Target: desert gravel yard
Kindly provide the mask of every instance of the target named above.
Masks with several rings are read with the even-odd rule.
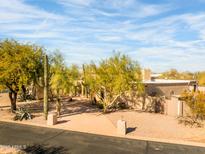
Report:
[[[160,114],[148,113],[132,111],[119,111],[121,112],[110,113],[112,114],[107,114],[106,117],[114,124],[116,124],[117,120],[122,117],[123,119],[127,121],[128,127],[128,132],[129,130],[131,131],[127,134],[129,135],[143,137],[157,138],[166,139],[178,140],[193,141],[205,142],[205,128],[191,128],[187,126],[181,125],[183,124],[178,124],[178,120],[174,117],[164,115]]]
[[[81,98],[77,97],[72,99],[74,101],[68,101],[64,100],[63,105],[63,111],[61,116],[58,120],[58,124],[50,127],[76,131],[98,134],[113,136],[119,136],[116,132],[116,126],[117,120],[122,119],[127,121],[128,133],[127,135],[121,137],[136,138],[147,138],[171,140],[180,141],[193,141],[198,142],[205,143],[205,128],[194,128],[186,127],[182,124],[178,124],[178,120],[174,117],[164,115],[160,114],[148,113],[126,110],[105,114],[99,111],[96,107],[91,105],[86,98]],[[17,122],[18,123],[22,123],[32,125],[48,127],[45,121],[41,112],[42,105],[37,105],[35,104],[33,108],[35,107],[33,114],[35,115],[35,119],[25,121]],[[0,99],[0,121],[8,121],[13,122],[11,114],[8,110],[9,102],[6,103],[6,99],[1,96]]]

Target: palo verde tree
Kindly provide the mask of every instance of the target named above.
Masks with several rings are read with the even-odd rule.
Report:
[[[75,83],[76,81],[79,77],[79,71],[76,65],[73,65],[69,67],[66,66],[64,61],[63,57],[59,51],[56,51],[51,57],[51,62],[50,71],[51,75],[50,84],[52,92],[55,96],[57,98],[57,102],[56,107],[58,113],[60,116],[61,104],[60,100],[61,102],[60,96],[64,95],[68,95],[72,93],[74,90]]]
[[[195,76],[198,81],[200,86],[205,86],[205,71],[201,71],[203,72],[199,72],[195,73]]]
[[[163,73],[162,74],[161,78],[166,79],[171,79],[186,80],[193,80],[195,76],[195,74],[187,71],[185,72],[180,72],[175,69],[170,69],[170,70]]]
[[[67,82],[66,91],[70,96],[74,96],[72,95],[76,92],[75,90],[76,84],[81,78],[81,74],[77,65],[72,64],[71,66],[67,67],[66,68],[66,74],[68,78]]]
[[[86,78],[87,84],[91,86],[90,87],[92,94],[100,93],[100,99],[102,100],[104,111],[106,111],[107,107],[111,106],[115,101],[117,98],[128,93],[132,93],[130,92],[134,90],[135,87],[136,92],[142,92],[143,90],[143,86],[140,81],[141,81],[141,70],[139,64],[135,61],[134,61],[129,57],[125,55],[123,55],[119,53],[115,53],[113,56],[107,59],[101,61],[98,66],[93,63],[89,65],[85,66],[85,74],[87,74]]]
[[[197,92],[191,91],[193,92],[184,91],[186,92],[183,92],[181,96],[181,100],[185,102],[188,106],[190,109],[192,118],[196,120],[198,119],[203,120],[204,120],[205,116],[205,93],[200,91],[195,91]]]
[[[199,84],[199,86],[204,86],[205,84],[205,71],[197,72],[187,72],[189,71],[184,72],[180,72],[175,69],[172,69],[163,73],[162,74],[161,78],[166,79],[171,79],[186,80],[197,80]]]
[[[34,45],[26,44],[21,44],[14,40],[5,40],[0,42],[0,84],[2,85],[9,90],[9,96],[11,103],[11,110],[14,111],[16,110],[16,101],[18,92],[22,89],[22,87],[29,85],[33,80],[37,70],[39,68],[39,64],[42,60],[42,56],[43,50],[39,47]]]
[[[57,109],[58,115],[60,115],[61,105],[60,98],[60,94],[61,96],[65,88],[67,79],[66,77],[67,77],[65,73],[65,67],[63,58],[61,54],[57,51],[52,55],[51,62],[50,70],[52,75],[51,74],[51,78],[50,83],[52,92],[57,98],[56,111]]]
[[[87,91],[86,89],[88,95],[89,93],[91,101],[94,105],[96,103],[95,96],[98,92],[100,89],[99,90],[100,86],[100,85],[97,84],[97,67],[95,63],[93,61],[92,63],[87,65],[83,65],[83,75],[84,85],[86,85]]]

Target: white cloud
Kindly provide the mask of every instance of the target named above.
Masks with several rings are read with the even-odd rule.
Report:
[[[117,8],[124,8],[132,6],[134,3],[135,5],[135,0],[105,0],[105,3],[108,4],[112,5],[112,7]]]
[[[123,39],[119,36],[115,36],[109,35],[106,36],[106,35],[102,36],[97,36],[97,39],[101,41],[110,42],[118,42],[122,40]]]
[[[167,70],[169,68],[175,68],[181,71],[188,71],[186,70],[193,71],[199,71],[204,69],[204,63],[205,65],[203,54],[204,56],[204,53],[198,54],[198,50],[195,46],[189,49],[187,48],[163,47],[149,47],[137,48],[135,52],[131,52],[128,54],[132,57],[137,57],[137,58],[142,65],[144,67],[148,67],[155,71],[160,72]],[[203,50],[204,52],[205,48],[204,46]]]
[[[33,38],[38,39],[43,38],[47,38],[60,37],[60,33],[52,32],[52,30],[55,30],[55,27],[58,26],[60,27],[60,23],[64,22],[67,18],[61,15],[54,14],[38,8],[25,3],[25,1],[21,0],[11,0],[7,1],[3,0],[0,0],[0,26],[1,32],[9,37],[16,38],[25,38],[23,39]]]
[[[73,7],[77,9],[82,9],[82,7],[88,7],[90,10],[89,15],[88,12],[83,12],[90,16],[99,15],[103,15],[109,17],[118,16],[125,17],[140,18],[157,15],[170,10],[170,6],[168,4],[164,5],[165,4],[161,5],[147,4],[134,0],[105,0],[101,1],[95,0],[58,0],[57,2],[62,5],[66,7],[65,10],[67,10],[67,8]],[[113,11],[105,11],[108,9]],[[85,11],[83,10],[78,10],[81,11]],[[78,12],[79,14],[81,13],[79,12]],[[71,10],[67,11],[68,12]]]
[[[62,16],[58,15],[45,11],[41,9],[39,9],[33,6],[25,4],[24,1],[20,0],[10,0],[6,1],[4,0],[0,0],[0,18],[1,22],[18,20],[35,19],[43,19],[62,20],[63,18]]]
[[[60,38],[61,37],[58,33],[52,32],[41,32],[39,31],[35,33],[26,33],[28,34],[24,33],[14,33],[12,34],[14,37],[27,39],[27,38],[31,39],[32,38],[36,39],[47,38],[51,39],[52,38]]]
[[[184,20],[187,22],[190,27],[191,28],[198,31],[200,34],[200,38],[205,40],[205,27],[204,29],[205,25],[205,12],[201,13],[197,15],[192,15],[192,14],[185,16]]]
[[[92,2],[94,0],[58,0],[59,3],[65,6],[75,5],[84,6],[89,6]]]

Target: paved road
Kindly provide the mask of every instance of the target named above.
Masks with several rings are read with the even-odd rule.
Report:
[[[24,150],[33,154],[40,153],[60,153],[82,154],[80,153],[87,154],[85,153],[92,154],[127,154],[131,153],[136,154],[185,154],[183,153],[190,154],[205,154],[205,148],[199,147],[190,146],[173,144],[163,143],[149,141],[145,141],[128,139],[113,137],[109,137],[105,136],[88,134],[84,133],[69,131],[47,128],[31,126],[19,124],[0,122],[0,145],[13,145],[18,146],[25,145],[29,146]]]

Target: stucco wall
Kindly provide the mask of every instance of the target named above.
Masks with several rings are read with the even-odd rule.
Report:
[[[180,95],[184,90],[188,90],[189,88],[190,87],[186,84],[149,84],[145,86],[145,90],[146,94],[151,95],[151,96],[156,94],[158,96],[164,96],[168,98],[170,98],[171,94],[174,95]]]
[[[186,104],[185,102],[179,100],[178,97],[174,96],[172,96],[171,99],[168,100],[167,98],[166,103],[165,107],[166,106],[165,110],[165,114],[172,116],[178,117],[181,116],[187,116],[191,114],[191,110],[190,109]]]
[[[171,97],[171,98],[170,100],[166,100],[167,109],[166,114],[167,112],[167,115],[178,117],[178,116],[182,116],[183,114],[183,105],[181,101],[179,101],[177,97]]]

